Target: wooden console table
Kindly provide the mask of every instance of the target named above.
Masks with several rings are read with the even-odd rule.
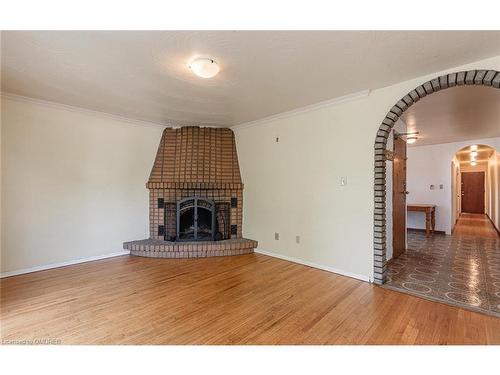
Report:
[[[410,211],[417,212],[424,212],[426,216],[426,236],[428,236],[435,231],[435,211],[436,207],[435,205],[423,204],[408,204],[407,207],[407,211],[410,212]]]

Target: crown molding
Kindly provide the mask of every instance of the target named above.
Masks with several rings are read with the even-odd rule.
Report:
[[[60,109],[73,112],[86,114],[117,121],[129,123],[135,125],[153,127],[157,128],[160,127],[164,128],[167,127],[171,127],[176,128],[190,125],[175,122],[165,123],[158,123],[135,119],[100,111],[92,110],[86,108],[59,103],[36,98],[19,95],[6,92],[0,92],[0,97],[15,101],[39,105],[51,108]],[[216,125],[211,125],[201,124],[196,126],[211,127],[220,127]]]
[[[324,101],[313,104],[273,115],[259,119],[254,121],[243,123],[229,127],[234,130],[239,130],[255,126],[259,126],[272,121],[286,118],[300,114],[312,111],[323,108],[332,106],[366,97],[370,94],[371,90],[368,89],[361,91]]]
[[[21,102],[39,105],[51,108],[61,109],[67,111],[102,117],[112,120],[129,123],[136,125],[155,127],[161,127],[176,126],[173,124],[166,124],[150,122],[121,116],[105,112],[92,110],[81,107],[64,104],[31,97],[23,96],[6,92],[1,92],[1,97],[4,98],[16,101]]]
[[[0,97],[16,101],[40,105],[47,107],[65,110],[78,113],[82,113],[95,116],[142,126],[156,127],[172,127],[176,128],[184,126],[195,126],[192,124],[187,124],[173,122],[169,123],[157,123],[125,117],[106,112],[93,110],[81,107],[30,97],[15,94],[6,92],[0,92]],[[262,125],[271,121],[281,119],[327,107],[354,100],[366,97],[370,94],[371,90],[365,90],[306,106],[266,117],[253,121],[230,126],[229,128],[233,130],[238,130],[250,127]],[[210,127],[229,127],[211,124],[200,124],[196,126]]]

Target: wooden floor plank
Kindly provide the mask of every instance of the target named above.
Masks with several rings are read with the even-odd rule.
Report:
[[[473,236],[493,238],[498,238],[499,235],[495,228],[490,220],[487,215],[483,214],[461,213],[453,230],[453,234],[459,236]]]
[[[158,259],[124,256],[1,279],[1,334],[3,341],[47,338],[58,339],[65,344],[489,344],[500,344],[500,319],[388,290],[350,278],[259,254],[200,259]]]

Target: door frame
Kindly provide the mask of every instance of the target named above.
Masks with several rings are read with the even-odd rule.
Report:
[[[374,254],[373,273],[373,282],[377,284],[385,284],[387,273],[386,242],[386,182],[387,140],[396,122],[408,108],[423,98],[435,92],[457,86],[470,85],[478,85],[500,89],[500,72],[496,70],[490,70],[484,69],[455,72],[439,76],[424,83],[409,92],[394,105],[388,112],[377,130],[374,145],[374,179],[373,250]]]
[[[402,241],[403,253],[406,249],[406,232],[407,228],[406,207],[407,175],[406,171],[407,149],[407,144],[404,140],[401,135],[394,131],[393,133],[392,168],[392,259],[397,258],[401,253],[396,254],[396,239],[398,238],[397,234],[401,229],[403,238]],[[402,157],[404,166],[402,169],[404,174],[403,192],[399,191],[395,181],[396,175],[396,166],[395,162],[397,158],[396,143],[399,140],[404,143],[404,156]],[[394,209],[398,193],[404,195],[404,217],[403,221],[404,223],[403,228],[399,228],[396,224],[398,221],[395,217],[396,210]]]

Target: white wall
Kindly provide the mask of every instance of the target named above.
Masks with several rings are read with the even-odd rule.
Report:
[[[496,228],[500,231],[500,153],[496,152],[489,158],[488,163],[488,180],[487,185],[488,203],[486,208],[488,216],[489,216]]]
[[[3,168],[2,167],[3,163],[2,158],[3,151],[2,122],[3,106],[3,102],[4,101],[0,100],[0,273],[1,275],[2,259],[2,245],[3,241],[2,232],[2,211],[2,195],[3,197],[2,190],[2,178],[3,174],[2,172]],[[1,79],[1,75],[0,73],[0,77]]]
[[[443,231],[450,235],[453,228],[453,210],[452,197],[453,193],[452,178],[453,173],[451,169],[452,161],[457,151],[464,147],[475,144],[488,145],[498,150],[500,146],[500,138],[490,138],[488,139],[482,139],[436,145],[422,146],[417,146],[408,148],[407,172],[408,199],[408,203],[427,203],[436,205],[436,230]],[[425,229],[425,218],[423,214],[413,212],[409,212],[407,219],[407,227],[414,228]],[[435,190],[431,190],[429,185],[435,185]],[[438,188],[441,183],[444,189]]]
[[[304,112],[267,119],[255,123],[234,127],[244,185],[244,236],[259,240],[259,249],[340,270],[346,273],[373,278],[373,148],[376,131],[387,112],[402,96],[430,78],[453,71],[476,68],[481,69],[500,69],[500,56],[460,67],[453,68],[384,88],[372,91],[368,97],[322,107]],[[341,176],[347,176],[348,184],[340,187]],[[301,235],[301,244],[295,244],[295,235]],[[280,240],[274,240],[274,232],[280,232]],[[450,155],[446,174],[450,177]],[[274,142],[278,135],[280,142]]]
[[[145,186],[162,132],[162,127],[126,121],[102,114],[55,105],[43,104],[2,96],[1,130],[2,202],[2,235],[1,272],[5,273],[27,268],[91,257],[121,251],[123,241],[148,237],[148,193]]]
[[[451,189],[451,211],[452,213],[451,222],[452,231],[456,223],[461,212],[461,181],[460,162],[455,155],[452,160],[451,181],[452,186]]]

